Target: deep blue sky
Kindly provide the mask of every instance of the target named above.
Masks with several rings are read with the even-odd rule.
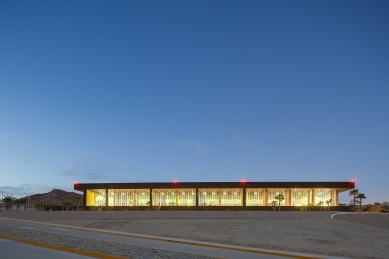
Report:
[[[88,182],[213,181],[238,181],[244,178],[248,181],[348,181],[355,177],[359,190],[366,194],[368,202],[389,200],[389,54],[389,3],[384,1],[222,1],[1,1],[0,9],[0,190],[13,193],[46,192],[55,187],[71,190],[73,181]],[[350,199],[346,193],[340,200],[348,203]]]

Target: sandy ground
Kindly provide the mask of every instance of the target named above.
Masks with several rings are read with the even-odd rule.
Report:
[[[354,214],[340,214],[335,216],[334,218],[338,220],[344,220],[350,222],[366,225],[371,226],[388,229],[389,231],[389,213],[358,213]]]
[[[67,225],[86,227],[160,236],[172,237],[195,240],[270,249],[337,256],[351,258],[389,258],[389,229],[385,227],[389,219],[389,215],[371,216],[370,221],[365,214],[363,220],[359,220],[357,215],[342,215],[341,219],[330,219],[328,212],[305,212],[301,213],[281,212],[274,214],[264,213],[242,216],[243,214],[214,213],[191,216],[197,214],[187,214],[188,219],[172,212],[158,217],[140,214],[121,214],[96,212],[101,214],[88,214],[76,212],[67,212],[59,214],[44,212],[38,216],[25,214],[19,217],[14,213],[12,218],[20,218]],[[376,226],[370,226],[364,223],[381,220],[383,223]],[[2,218],[5,214],[0,215]]]

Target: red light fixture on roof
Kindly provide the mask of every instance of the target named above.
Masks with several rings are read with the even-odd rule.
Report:
[[[177,180],[173,180],[173,184],[177,184],[179,182]]]
[[[246,181],[247,180],[243,179],[241,181],[242,184],[246,183]]]

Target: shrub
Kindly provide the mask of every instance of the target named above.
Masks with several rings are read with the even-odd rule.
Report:
[[[88,208],[90,209],[88,210],[95,211],[102,211],[102,208],[99,206],[92,206]]]
[[[373,206],[367,206],[362,208],[362,212],[366,212],[370,210]]]

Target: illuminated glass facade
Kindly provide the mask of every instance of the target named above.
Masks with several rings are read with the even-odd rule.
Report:
[[[278,206],[279,201],[275,198],[281,194],[283,197],[280,206],[306,206],[310,204],[314,206],[338,206],[338,193],[349,190],[354,188],[354,183],[343,182],[327,183],[264,183],[252,182],[250,183],[148,183],[116,184],[79,184],[75,185],[75,189],[83,191],[86,206],[105,206],[120,207],[143,206],[158,206],[205,207],[214,206],[223,207],[246,206],[270,206],[274,200]],[[293,186],[300,186],[305,188],[297,188]]]
[[[195,206],[196,204],[196,190],[194,189],[154,189],[152,192],[152,204],[156,206]]]
[[[199,205],[202,206],[243,206],[243,190],[241,189],[199,189]]]
[[[149,205],[150,197],[150,193],[149,189],[137,189],[139,190],[123,189],[118,190],[116,189],[108,189],[108,206],[147,206]]]
[[[104,189],[99,189],[95,190],[91,189],[93,190],[87,190],[86,193],[86,206],[105,206],[106,204],[106,190]]]
[[[291,191],[291,196],[292,194],[291,200],[292,206],[306,206],[311,203],[311,195],[310,197],[311,192],[310,190],[304,189],[295,189]]]
[[[314,199],[315,205],[321,203],[322,203],[322,206],[327,205],[326,202],[326,201],[331,200],[331,204],[334,204],[334,200],[333,193],[335,193],[331,190],[328,190],[318,189],[314,191]]]
[[[246,192],[246,206],[264,206],[265,204],[264,200],[265,198],[265,190],[261,189],[247,189]]]
[[[269,206],[274,200],[278,206],[279,202],[276,198],[277,195],[282,194],[284,198],[280,203],[280,206],[286,206],[287,199],[287,195],[286,190],[279,189],[275,189],[271,190],[268,190],[268,197],[267,201]]]

